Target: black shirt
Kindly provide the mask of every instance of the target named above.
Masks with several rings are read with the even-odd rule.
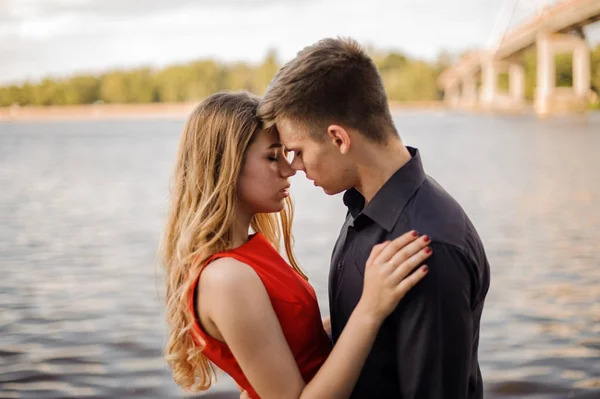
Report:
[[[330,309],[332,326],[332,339],[336,342],[362,294],[365,265],[373,246],[386,240],[391,240],[413,229],[432,238],[433,255],[426,261],[430,272],[404,298],[383,324],[353,392],[352,398],[392,398],[396,399],[429,398],[483,398],[483,386],[478,361],[478,352],[480,321],[485,298],[490,282],[490,270],[483,246],[473,225],[459,204],[434,180],[424,173],[418,149],[407,147],[412,156],[411,160],[397,171],[381,188],[366,207],[364,197],[353,188],[344,194],[344,201],[349,211],[333,252],[329,280]]]

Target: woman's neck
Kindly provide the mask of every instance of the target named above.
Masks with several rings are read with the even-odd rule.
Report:
[[[232,241],[232,247],[236,248],[242,245],[247,242],[251,219],[254,216],[243,212],[238,212],[236,219],[233,224],[231,237]]]

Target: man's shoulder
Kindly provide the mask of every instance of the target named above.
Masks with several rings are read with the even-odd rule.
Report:
[[[415,229],[421,233],[431,235],[435,241],[463,249],[468,237],[474,230],[468,216],[456,199],[450,194],[432,177],[427,175],[423,183],[408,203],[402,217],[395,228],[404,228]]]

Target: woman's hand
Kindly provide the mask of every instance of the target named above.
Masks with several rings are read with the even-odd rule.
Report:
[[[431,255],[431,249],[427,246],[431,241],[428,236],[419,237],[415,231],[411,231],[390,242],[384,242],[373,247],[365,268],[365,272],[363,292],[357,308],[368,316],[374,317],[374,321],[381,323],[396,307],[399,302],[413,286],[427,274],[427,267],[424,265],[414,272],[412,271]]]

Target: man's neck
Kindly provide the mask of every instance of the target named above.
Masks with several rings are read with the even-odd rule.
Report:
[[[361,193],[365,200],[365,206],[370,202],[375,195],[393,174],[408,162],[411,158],[410,153],[399,139],[393,139],[384,145],[368,144],[364,146],[360,158],[357,171],[358,181],[354,188]]]

